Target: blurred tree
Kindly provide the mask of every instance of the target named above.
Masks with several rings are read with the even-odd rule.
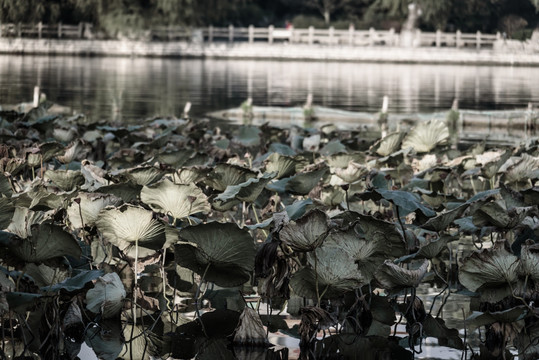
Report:
[[[337,10],[345,6],[351,0],[306,0],[306,5],[316,9],[321,13],[324,19],[325,24],[329,26],[331,19],[331,15]]]

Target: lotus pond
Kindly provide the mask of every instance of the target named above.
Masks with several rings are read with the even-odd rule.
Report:
[[[45,105],[26,112],[0,111],[0,301],[2,358],[37,359],[76,359],[84,343],[102,359],[172,358],[177,359],[289,359],[290,349],[274,346],[268,339],[284,338],[298,339],[301,359],[411,359],[420,357],[428,342],[453,350],[465,359],[538,359],[539,352],[539,140],[535,138],[514,146],[492,148],[481,142],[466,148],[459,147],[444,121],[431,120],[371,142],[360,130],[340,131],[336,126],[277,128],[267,125],[218,128],[206,120],[152,118],[131,126],[114,126],[92,121],[82,115],[67,117],[49,113]],[[455,299],[467,306],[451,311],[462,314],[460,328],[444,318]],[[436,295],[425,297],[425,288],[437,290]]]

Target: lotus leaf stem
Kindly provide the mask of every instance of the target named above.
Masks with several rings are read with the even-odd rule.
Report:
[[[197,289],[195,296],[195,312],[198,320],[200,321],[201,327],[205,336],[208,337],[205,328],[204,324],[201,318],[199,307],[199,300],[201,288],[208,270],[210,267],[211,263],[208,263],[200,280]]]
[[[461,308],[463,319],[464,327],[463,325],[464,331],[464,340],[463,338],[464,348],[461,356],[461,360],[467,359],[467,329],[466,318],[464,308]]]
[[[260,221],[258,215],[254,206],[254,203],[252,203],[251,206],[253,212],[256,220],[257,224],[260,224]],[[265,238],[267,238],[268,234],[266,230],[265,229],[261,229],[263,233]]]

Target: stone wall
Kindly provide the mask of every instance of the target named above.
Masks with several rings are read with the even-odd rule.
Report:
[[[499,47],[494,50],[459,49],[453,48],[404,48],[381,46],[372,47],[316,45],[280,43],[269,44],[265,43],[216,43],[162,42],[83,40],[26,39],[22,38],[0,38],[0,53],[10,54],[71,55],[94,56],[173,57],[193,57],[258,59],[332,61],[371,62],[426,63],[461,64],[512,65],[522,65],[539,66],[539,52],[531,51],[507,51]]]

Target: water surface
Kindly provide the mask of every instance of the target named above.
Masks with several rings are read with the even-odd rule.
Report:
[[[192,113],[199,115],[212,111],[237,106],[248,97],[252,97],[255,105],[293,106],[303,104],[309,93],[313,94],[314,104],[348,110],[375,112],[381,108],[383,95],[389,95],[389,111],[404,113],[441,111],[449,109],[454,98],[460,99],[460,108],[485,110],[522,108],[539,99],[539,68],[444,65],[430,65],[281,61],[178,59],[65,57],[51,57],[0,55],[0,104],[12,104],[31,100],[34,86],[38,84],[49,100],[70,107],[95,119],[106,119],[129,121],[159,115],[180,115],[186,101],[193,103]]]

